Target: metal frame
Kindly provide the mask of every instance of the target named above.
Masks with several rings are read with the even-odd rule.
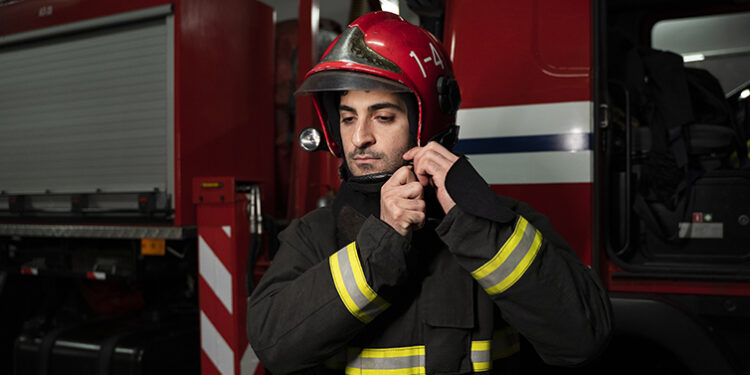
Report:
[[[195,227],[149,226],[96,225],[47,225],[25,224],[0,224],[0,236],[40,237],[53,238],[89,238],[112,239],[130,239],[157,238],[171,240],[178,240],[195,238]]]
[[[172,5],[161,5],[154,7],[132,11],[124,13],[55,26],[13,34],[5,36],[0,36],[0,46],[15,43],[26,42],[37,39],[50,37],[103,27],[108,27],[120,24],[165,16],[172,13]]]

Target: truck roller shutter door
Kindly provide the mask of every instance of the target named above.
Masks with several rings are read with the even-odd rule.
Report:
[[[0,46],[0,189],[9,194],[67,193],[116,192],[168,191],[171,184],[169,166],[173,146],[170,109],[172,98],[170,56],[171,44],[170,17],[159,17],[122,25],[97,28],[70,34]]]

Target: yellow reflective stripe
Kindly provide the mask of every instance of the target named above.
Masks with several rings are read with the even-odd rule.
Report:
[[[491,370],[492,366],[490,351],[491,349],[491,340],[484,340],[482,341],[472,341],[471,346],[471,357],[473,369],[474,372],[478,372],[487,371]]]
[[[353,242],[346,247],[340,250],[329,257],[329,263],[332,276],[336,289],[343,303],[351,314],[364,323],[369,323],[376,316],[389,307],[390,304],[377,295],[367,283],[360,263],[356,249],[356,244]]]
[[[492,363],[488,361],[489,362],[479,362],[481,363],[476,362],[472,362],[473,370],[475,372],[481,372],[488,371],[492,369]]]
[[[409,347],[381,348],[367,348],[359,351],[355,348],[350,349],[348,363],[344,373],[348,374],[391,374],[396,375],[405,374],[410,375],[425,374],[425,346],[411,346]]]
[[[335,285],[339,295],[341,299],[347,308],[353,315],[357,316],[359,309],[346,291],[342,277],[339,271],[339,263],[336,254],[333,254],[329,259],[330,266]]]
[[[514,231],[508,240],[503,245],[493,258],[482,266],[473,272],[472,275],[475,279],[482,279],[501,266],[516,247],[520,241],[525,230],[527,223],[526,219],[522,217],[519,217]]]
[[[399,369],[358,369],[347,367],[344,374],[351,375],[377,375],[381,374],[386,375],[425,375],[426,371],[424,367],[403,368]]]
[[[365,358],[386,358],[401,357],[412,356],[425,355],[425,346],[413,346],[409,347],[381,348],[368,348],[364,349],[360,352],[359,356]]]
[[[490,349],[491,347],[491,341],[489,340],[483,340],[481,341],[472,341],[471,346],[471,351],[486,351]]]
[[[506,290],[516,282],[525,272],[533,261],[542,243],[542,237],[539,231],[535,229],[535,236],[531,247],[518,265],[507,278],[495,285],[485,290],[490,294],[497,294]]]
[[[355,242],[351,242],[347,247],[347,251],[349,255],[350,265],[352,267],[356,283],[363,295],[371,302],[378,306],[382,310],[387,309],[390,305],[384,300],[377,295],[367,282],[359,260]]]
[[[520,345],[518,331],[511,327],[506,327],[505,329],[494,332],[492,342],[492,360],[495,360],[508,357],[519,352],[520,350]]]
[[[471,274],[489,294],[495,294],[503,292],[515,283],[524,273],[534,259],[542,243],[542,237],[538,230],[523,217],[519,217],[513,232],[494,257]]]

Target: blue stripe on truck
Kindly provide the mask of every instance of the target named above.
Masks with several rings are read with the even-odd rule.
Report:
[[[507,153],[541,152],[552,151],[576,151],[591,150],[593,142],[591,133],[570,133],[566,134],[560,134],[502,137],[486,138],[464,139],[460,140],[452,151],[467,154],[484,154]]]

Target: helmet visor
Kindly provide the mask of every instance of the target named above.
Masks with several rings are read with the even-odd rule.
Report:
[[[412,92],[407,86],[392,80],[369,74],[350,71],[333,70],[319,72],[311,75],[306,79],[295,93],[295,95],[305,95],[328,91],[344,91],[359,90],[368,91],[403,92]]]

